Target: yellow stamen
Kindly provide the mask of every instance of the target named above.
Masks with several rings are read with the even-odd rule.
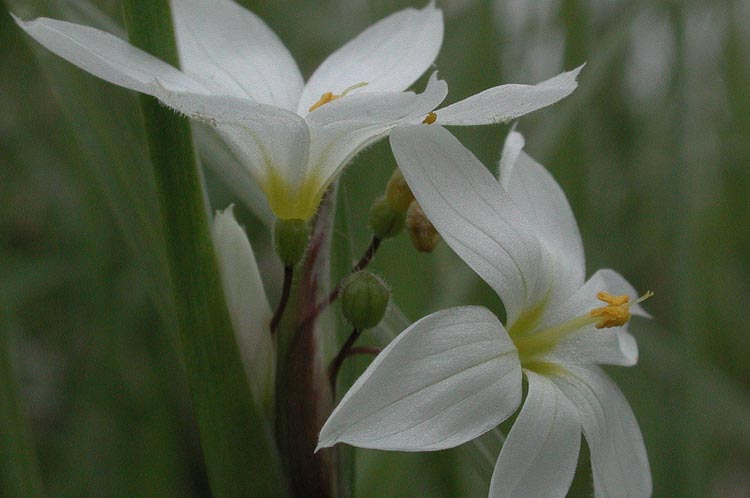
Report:
[[[320,99],[311,106],[308,111],[311,112],[318,108],[339,98],[347,95],[350,91],[366,86],[369,82],[362,82],[352,85],[344,90],[340,95],[335,94],[331,92],[326,92],[321,95]]]
[[[606,306],[593,309],[589,316],[602,319],[595,324],[598,329],[621,326],[627,323],[631,317],[629,297],[626,295],[615,296],[603,291],[597,294],[597,298],[608,305]],[[634,303],[639,303],[654,295],[650,290]]]
[[[325,104],[326,104],[340,97],[330,92],[326,92],[321,95],[320,99],[309,108],[309,112],[311,112]]]
[[[436,113],[434,112],[429,112],[427,116],[424,119],[422,123],[428,125],[432,124],[436,121],[437,117]]]

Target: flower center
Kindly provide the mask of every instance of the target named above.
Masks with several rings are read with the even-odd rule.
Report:
[[[429,112],[422,122],[423,124],[427,124],[428,125],[432,124],[436,121],[437,117],[436,113],[434,112]]]
[[[366,86],[369,82],[361,82],[351,86],[347,88],[340,94],[335,94],[329,91],[322,94],[318,101],[311,106],[308,111],[311,112],[320,107],[328,103],[333,101],[346,95],[353,90]]]
[[[596,308],[585,314],[535,333],[520,335],[513,338],[523,364],[540,354],[548,352],[561,340],[567,336],[594,323],[597,329],[621,326],[627,323],[631,317],[630,306],[641,302],[653,296],[652,291],[648,292],[632,303],[627,295],[615,296],[603,291],[597,294],[598,299],[606,304],[606,306]]]

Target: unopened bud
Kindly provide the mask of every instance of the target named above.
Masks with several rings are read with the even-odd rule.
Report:
[[[351,275],[347,280],[342,291],[341,299],[344,316],[354,329],[361,330],[368,329],[376,326],[384,316],[389,300],[389,291],[381,279],[366,271],[360,271]]]
[[[410,205],[407,211],[406,224],[412,243],[417,250],[421,252],[432,252],[442,239],[440,235],[425,214],[417,202],[413,201]]]
[[[294,267],[303,257],[308,244],[309,236],[308,226],[306,220],[294,219],[277,219],[275,223],[273,233],[274,247],[283,264],[287,267]]]
[[[396,168],[393,173],[386,187],[386,196],[391,205],[398,211],[406,211],[411,203],[414,199],[414,197],[400,169]]]
[[[375,237],[381,240],[394,237],[403,230],[405,221],[406,213],[398,210],[391,204],[385,196],[380,196],[373,204],[371,208],[369,220],[371,228]]]

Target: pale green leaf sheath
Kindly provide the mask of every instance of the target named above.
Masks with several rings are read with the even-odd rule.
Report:
[[[281,41],[257,16],[230,0],[171,0],[182,71],[175,68],[109,34],[88,27],[46,18],[16,22],[46,48],[85,70],[109,82],[157,97],[166,105],[190,117],[213,125],[241,161],[241,166],[230,163],[221,166],[226,178],[250,178],[261,187],[274,214],[281,219],[309,219],[315,212],[324,191],[356,153],[387,134],[395,125],[433,120],[446,125],[475,125],[506,121],[556,102],[574,91],[577,69],[536,85],[506,85],[493,88],[433,113],[446,96],[448,86],[434,75],[421,95],[406,91],[435,61],[443,38],[443,15],[432,2],[421,9],[405,9],[382,19],[329,56],[305,84],[295,62]]]
[[[499,181],[443,127],[402,125],[390,134],[395,157],[419,204],[447,243],[502,298],[508,317],[505,327],[486,309],[475,307],[454,308],[429,315],[405,330],[378,356],[342,400],[320,432],[320,448],[343,442],[367,448],[421,451],[452,447],[481,435],[514,413],[520,405],[522,374],[528,379],[528,394],[498,458],[491,481],[490,496],[516,498],[564,497],[569,489],[578,459],[582,432],[590,447],[596,497],[650,497],[652,489],[650,469],[640,429],[624,396],[596,364],[634,365],[638,357],[636,341],[626,330],[631,314],[646,316],[631,285],[613,270],[600,270],[585,281],[584,251],[574,215],[560,187],[546,170],[522,151],[523,137],[512,131],[504,148]]]

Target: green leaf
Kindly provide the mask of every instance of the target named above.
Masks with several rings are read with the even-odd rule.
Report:
[[[0,496],[21,496],[30,498],[43,497],[43,488],[37,464],[35,452],[30,435],[29,429],[23,416],[19,400],[16,392],[8,342],[7,325],[8,321],[3,310],[0,310]]]
[[[231,326],[210,236],[208,213],[188,122],[160,105],[152,97],[142,96],[141,103],[162,218],[180,339],[210,481],[215,497],[284,496],[283,480],[271,434],[261,411],[253,402]],[[126,0],[124,6],[126,25],[131,43],[176,66],[177,56],[168,1]]]

